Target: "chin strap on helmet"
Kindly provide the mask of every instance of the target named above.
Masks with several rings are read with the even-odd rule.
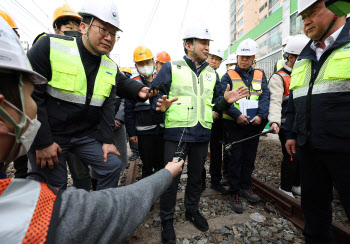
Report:
[[[315,42],[314,44],[316,48],[319,48],[321,43],[322,43],[322,41],[334,25],[336,21],[338,18],[338,16],[334,15],[333,19],[330,25],[323,35],[319,40],[320,41]]]
[[[195,48],[195,40],[197,39],[193,38],[193,47],[194,45],[193,50],[191,50],[187,49],[186,44],[186,40],[184,43],[186,49],[193,52],[197,59],[200,64],[201,64],[206,60],[201,60],[197,54],[196,55]]]
[[[88,37],[91,26],[94,19],[93,15],[89,24],[89,26],[87,30],[87,35],[86,33],[85,37],[89,45],[94,51],[96,55],[103,55],[100,53],[94,48],[89,39],[89,37]]]

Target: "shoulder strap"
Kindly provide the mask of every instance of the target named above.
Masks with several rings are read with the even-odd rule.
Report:
[[[260,69],[255,69],[254,72],[253,80],[258,81],[256,80],[262,81],[263,75],[263,71]]]
[[[228,70],[227,72],[231,79],[241,79],[241,78],[238,73],[234,70]]]

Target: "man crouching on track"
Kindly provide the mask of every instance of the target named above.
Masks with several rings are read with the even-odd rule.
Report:
[[[0,179],[0,219],[0,239],[8,243],[120,243],[130,235],[145,219],[151,206],[171,184],[172,178],[179,174],[182,168],[183,161],[177,163],[171,162],[163,169],[133,185],[119,188],[112,188],[91,193],[73,187],[64,191],[58,190],[45,183],[24,179]],[[0,56],[4,57],[0,61],[0,149],[0,166],[1,172],[5,172],[10,162],[20,156],[25,154],[32,143],[40,126],[40,122],[37,121],[37,107],[31,96],[35,84],[44,84],[47,80],[31,69],[17,36],[6,22],[0,17]]]

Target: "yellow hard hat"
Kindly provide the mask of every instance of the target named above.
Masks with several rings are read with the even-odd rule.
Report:
[[[2,10],[0,10],[0,16],[4,18],[6,22],[10,25],[11,28],[15,29],[19,28],[18,27],[13,18],[6,12]]]
[[[133,61],[135,62],[139,62],[150,59],[153,59],[153,55],[149,48],[148,48],[144,46],[139,46],[135,49],[134,53],[134,57]]]
[[[132,70],[128,67],[121,67],[120,70],[121,71],[125,73],[130,73],[128,74],[132,75]]]
[[[53,28],[55,28],[55,22],[59,19],[65,17],[70,17],[75,18],[79,21],[81,21],[81,17],[72,9],[66,4],[62,5],[64,6],[58,8],[54,11],[53,18]]]

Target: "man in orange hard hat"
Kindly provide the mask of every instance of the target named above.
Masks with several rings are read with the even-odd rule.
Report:
[[[13,18],[6,12],[2,10],[0,10],[0,15],[10,26],[14,31],[18,37],[19,39],[20,37],[20,36],[18,32],[17,31],[18,27]]]
[[[155,64],[157,72],[158,73],[160,72],[158,71],[162,68],[163,64],[171,61],[171,57],[170,56],[167,52],[163,51],[159,53],[158,53],[157,57],[156,55]]]

